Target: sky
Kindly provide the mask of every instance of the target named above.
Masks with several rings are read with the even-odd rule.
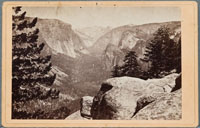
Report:
[[[58,19],[64,22],[71,24],[73,28],[81,28],[94,26],[98,26],[107,27],[107,26],[114,27],[130,24],[137,25],[149,23],[154,23],[172,21],[180,21],[181,19],[181,12],[180,8],[174,7],[23,7],[22,10],[27,12],[26,16],[43,18],[46,19]]]

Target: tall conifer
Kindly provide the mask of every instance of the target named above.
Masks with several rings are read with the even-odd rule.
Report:
[[[125,57],[124,60],[124,66],[123,64],[121,68],[120,66],[121,73],[122,71],[121,75],[126,76],[135,77],[139,77],[140,73],[140,67],[137,61],[137,56],[135,52],[133,51],[129,51]]]
[[[53,83],[55,79],[56,75],[51,72],[51,67],[52,67],[50,59],[51,59],[51,56],[47,56],[43,57],[40,54],[44,47],[44,43],[38,43],[38,37],[39,29],[35,27],[35,26],[37,22],[37,18],[32,19],[31,21],[26,18],[25,19],[26,12],[21,12],[21,7],[13,7],[12,28],[12,99],[15,100],[25,100],[40,97],[42,93],[40,86],[51,86]]]
[[[166,74],[173,70],[177,68],[177,64],[179,63],[180,59],[178,61],[177,58],[180,58],[179,53],[177,50],[177,44],[174,40],[170,38],[170,30],[169,28],[165,26],[161,26],[154,34],[154,37],[150,42],[146,48],[145,52],[145,56],[142,60],[149,63],[149,69],[147,75],[148,73],[149,77],[154,77],[159,78],[157,77],[162,77],[161,73],[166,73]]]

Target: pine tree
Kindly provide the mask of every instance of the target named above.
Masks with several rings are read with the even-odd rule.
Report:
[[[175,62],[176,66],[175,66],[177,73],[180,73],[181,71],[181,38],[180,38],[177,44],[176,49],[176,57]]]
[[[12,99],[13,101],[20,100],[24,100],[41,97],[42,93],[41,87],[40,85],[48,86],[52,85],[55,79],[56,75],[51,72],[51,56],[41,56],[40,54],[44,47],[44,43],[38,43],[38,37],[39,29],[35,27],[35,26],[37,22],[37,18],[35,18],[31,21],[26,18],[25,19],[26,12],[20,13],[21,11],[21,7],[13,7],[13,11],[14,11],[12,19]]]
[[[143,61],[148,62],[150,65],[148,73],[149,77],[157,77],[155,78],[161,77],[160,73],[167,73],[174,69],[175,69],[176,61],[174,60],[178,57],[177,56],[176,52],[177,48],[176,44],[173,39],[170,39],[170,30],[169,28],[165,26],[161,26],[154,34],[154,38],[151,40],[149,44],[146,48]]]
[[[166,45],[165,43],[165,48],[163,52],[164,56],[165,64],[164,63],[165,67],[164,71],[166,72],[169,72],[174,69],[176,69],[176,63],[175,59],[177,58],[176,52],[177,52],[176,42],[173,41],[175,40],[170,39],[167,43]]]
[[[134,51],[130,51],[130,53],[129,51],[125,57],[124,61],[124,65],[122,65],[120,69],[121,69],[121,76],[125,76],[136,77],[140,77],[140,66],[138,65],[136,53]]]

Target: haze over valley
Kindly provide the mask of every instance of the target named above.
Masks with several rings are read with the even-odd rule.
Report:
[[[177,41],[180,37],[180,30],[181,24],[179,21],[175,21],[160,23],[152,23],[141,25],[128,25],[120,26],[115,28],[98,26],[90,27],[79,29],[74,30],[71,24],[63,22],[59,20],[55,19],[38,19],[37,27],[38,27],[40,31],[39,36],[39,42],[45,42],[45,49],[42,54],[52,54],[52,60],[53,70],[57,75],[54,86],[60,89],[61,93],[64,94],[67,99],[72,100],[78,99],[85,95],[89,95],[93,96],[99,89],[102,81],[106,79],[111,77],[111,71],[114,65],[122,65],[125,54],[126,53],[131,50],[135,51],[138,57],[138,62],[142,65],[144,70],[146,65],[139,59],[143,57],[147,44],[149,40],[153,38],[153,34],[157,29],[163,25],[168,26],[172,34],[172,38]]]
[[[133,112],[131,106],[131,115],[135,114],[146,105],[153,102],[157,96],[157,91],[172,100],[174,96],[178,95],[175,99],[179,103],[178,110],[181,103],[176,99],[181,97],[181,91],[179,90],[177,94],[170,94],[176,89],[181,89],[181,84],[176,81],[181,79],[181,29],[180,8],[172,7],[167,7],[163,8],[159,7],[111,7],[105,8],[100,6],[95,8],[89,7],[74,7],[22,7],[22,12],[27,11],[21,14],[26,25],[23,27],[30,27],[29,22],[35,22],[35,29],[40,31],[33,31],[33,37],[35,36],[39,47],[44,42],[43,48],[38,56],[43,57],[50,55],[48,68],[51,75],[55,75],[52,87],[46,87],[48,93],[44,95],[52,93],[58,94],[57,98],[45,98],[46,105],[50,103],[47,118],[53,118],[64,119],[73,113],[79,113],[84,111],[83,107],[85,102],[92,110],[87,109],[90,114],[90,118],[97,119],[115,119],[115,115],[105,115],[100,112],[106,105],[111,105],[112,110],[108,107],[108,113],[118,109],[115,105],[119,103],[124,109],[119,108],[119,112],[126,110],[126,101],[131,96],[130,100],[134,100],[133,105],[135,107]],[[54,117],[51,111],[53,105],[61,114]],[[43,102],[42,99],[35,99],[36,107]],[[181,111],[175,119],[181,119]],[[133,116],[126,116],[122,118],[132,119]],[[168,88],[168,82],[173,84]],[[103,97],[107,94],[109,98]],[[167,53],[172,53],[166,57]],[[145,60],[145,56],[150,58]],[[154,90],[156,97],[150,95],[154,95]],[[145,92],[144,96],[140,94]],[[104,98],[105,102],[100,100]],[[162,53],[162,57],[158,56]],[[52,117],[48,117],[49,113]],[[58,112],[53,112],[54,115]],[[20,18],[18,15],[16,18]],[[37,110],[40,112],[40,108]],[[44,113],[40,115],[46,115]],[[17,19],[15,22],[18,23]],[[85,96],[85,101],[83,102]]]

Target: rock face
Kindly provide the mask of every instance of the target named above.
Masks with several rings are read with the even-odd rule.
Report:
[[[93,97],[89,96],[85,96],[81,98],[81,107],[80,112],[82,117],[90,118],[91,116],[91,111],[90,113],[93,101]]]
[[[67,120],[87,120],[87,118],[85,118],[80,115],[80,111],[78,111],[72,114],[66,118],[64,119]]]
[[[55,19],[38,19],[36,26],[40,31],[39,34],[39,42],[43,42],[44,43],[48,46],[48,50],[46,51],[50,51],[54,53],[54,54],[58,54],[58,53],[66,55],[70,57],[74,58],[78,57],[80,53],[83,54],[88,54],[88,52],[86,49],[86,47],[83,41],[75,32],[72,28],[71,24],[66,23],[62,21]],[[27,19],[31,19],[31,17],[27,17]]]
[[[181,114],[182,109],[181,98],[181,90],[178,90],[170,94],[166,95],[163,96],[159,98],[159,99],[152,103],[148,105],[139,111],[132,119],[135,120],[177,120],[181,119],[182,115]]]
[[[146,106],[147,105],[157,100],[164,95],[169,95],[171,92],[176,86],[176,78],[180,76],[180,75],[175,73],[160,79],[152,79],[146,80],[146,81],[141,79],[129,77],[119,77],[109,79],[102,83],[101,89],[98,93],[94,98],[91,113],[93,119],[132,119],[138,112],[140,110]],[[165,101],[160,100],[161,104]]]
[[[123,59],[125,55],[124,56],[124,52],[123,52],[116,46],[112,44],[108,44],[102,56],[102,58],[104,63],[104,67],[108,70],[110,70],[110,66],[111,67],[114,65],[122,65],[123,63]]]
[[[84,42],[87,47],[91,47],[93,44],[94,43],[95,43],[98,38],[111,30],[111,27],[107,27],[95,26],[90,26],[92,27],[87,27],[75,29],[75,31],[81,38]]]
[[[134,47],[138,42],[139,44],[138,40],[147,40],[151,38],[153,34],[158,28],[162,26],[166,26],[170,28],[170,30],[174,31],[177,33],[181,32],[180,31],[181,23],[180,21],[172,21],[172,22],[154,23],[139,25],[128,25],[120,26],[116,28],[114,28],[99,38],[97,40],[92,47],[94,53],[102,53],[105,49],[109,43],[116,45],[114,46],[119,46],[122,48],[129,47],[129,49]],[[128,47],[127,44],[127,43],[129,43]],[[121,44],[124,43],[126,44]]]
[[[79,111],[75,112],[66,118],[64,119],[69,120],[84,120],[91,119],[91,109],[93,101],[93,97],[89,96],[84,96],[83,98],[82,96],[80,103],[80,107],[81,107]]]
[[[181,84],[182,80],[181,75],[179,75],[176,80],[175,83],[176,83],[174,89],[173,87],[172,91],[175,91],[181,88],[182,87]]]
[[[138,62],[142,68],[142,70],[147,70],[149,65],[140,60],[140,58],[144,58],[145,49],[148,44],[153,37],[154,37],[153,33],[159,28],[162,26],[166,26],[171,29],[170,30],[171,35],[169,36],[176,41],[177,43],[181,35],[181,22],[179,21],[174,21],[170,22],[158,23],[154,23],[139,25],[126,25],[114,28],[97,39],[95,43],[92,46],[89,51],[93,54],[102,55],[106,64],[107,68],[107,70],[111,70],[115,64],[120,65],[121,61],[123,61],[124,57],[128,51],[135,51],[138,57]],[[119,56],[119,55],[114,53],[119,53],[119,51],[123,53]],[[106,48],[111,46],[112,43],[112,48],[108,49]]]

